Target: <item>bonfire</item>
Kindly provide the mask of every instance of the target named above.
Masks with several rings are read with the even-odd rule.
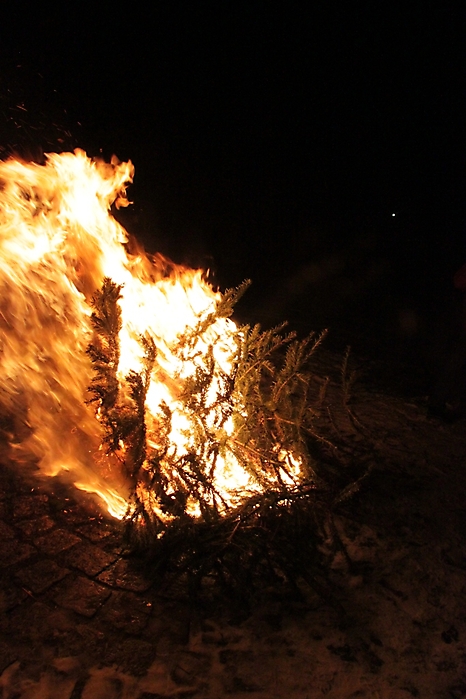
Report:
[[[311,335],[301,341],[279,328],[263,331],[257,326],[238,326],[231,317],[235,303],[248,284],[222,293],[213,288],[203,271],[184,268],[158,255],[147,254],[116,220],[111,210],[128,205],[126,189],[133,179],[133,165],[112,159],[110,164],[90,159],[79,149],[75,153],[49,154],[44,165],[10,159],[0,164],[0,401],[9,460],[21,467],[21,463],[35,463],[43,475],[67,478],[79,489],[96,494],[107,511],[157,541],[176,525],[206,525],[249,518],[259,510],[308,496],[321,484],[309,445],[325,443],[312,429],[326,382],[311,395],[312,373],[308,363],[322,336]]]

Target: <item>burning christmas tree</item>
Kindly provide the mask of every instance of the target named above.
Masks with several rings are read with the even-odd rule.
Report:
[[[18,463],[34,461],[45,476],[66,475],[78,488],[99,495],[111,515],[127,521],[129,529],[145,540],[160,541],[167,532],[193,526],[217,526],[219,522],[239,523],[261,509],[307,497],[321,487],[312,448],[325,442],[314,433],[313,422],[321,395],[310,396],[311,371],[309,360],[323,337],[312,335],[302,341],[278,328],[263,332],[259,327],[239,326],[231,319],[235,303],[248,284],[222,294],[214,290],[201,270],[191,270],[143,251],[109,212],[112,206],[127,206],[126,189],[134,174],[131,163],[91,161],[82,151],[49,155],[45,165],[8,160],[0,164],[0,277],[1,299],[0,330],[0,402],[4,415],[15,416],[8,424],[9,459]]]

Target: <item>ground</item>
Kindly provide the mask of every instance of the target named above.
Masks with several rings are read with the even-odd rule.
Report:
[[[2,699],[135,699],[239,697],[313,699],[320,697],[352,699],[458,699],[466,696],[466,614],[463,601],[466,590],[466,516],[465,491],[466,419],[448,425],[427,415],[425,397],[412,386],[392,390],[402,372],[395,365],[383,373],[380,366],[359,364],[359,377],[346,395],[339,375],[340,357],[323,350],[317,362],[317,373],[330,375],[326,409],[316,419],[316,427],[336,444],[349,468],[356,462],[370,472],[357,492],[335,510],[335,525],[343,546],[332,548],[328,581],[333,594],[328,600],[308,589],[300,599],[267,594],[248,614],[224,607],[190,603],[171,589],[160,589],[122,552],[120,524],[103,516],[94,502],[67,487],[37,481],[30,469],[11,470],[7,465],[0,470],[0,686]]]

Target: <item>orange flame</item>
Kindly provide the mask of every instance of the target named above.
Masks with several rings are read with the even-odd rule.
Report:
[[[171,350],[179,337],[214,310],[221,296],[206,282],[201,271],[176,266],[160,256],[151,257],[143,252],[129,253],[128,235],[110,213],[111,204],[127,205],[126,186],[133,180],[132,162],[104,164],[89,160],[84,152],[49,154],[45,165],[9,160],[0,164],[0,404],[5,412],[22,416],[21,438],[10,441],[11,457],[18,462],[36,459],[42,473],[49,476],[68,472],[76,487],[100,495],[112,516],[123,518],[128,506],[128,486],[117,457],[102,452],[103,427],[93,407],[86,402],[93,373],[91,361],[86,351],[93,334],[91,320],[93,296],[106,277],[121,287],[120,304],[122,321],[118,377],[122,384],[129,371],[142,372],[144,359],[140,338],[150,336],[158,349],[146,398],[148,446],[157,447],[157,434],[152,428],[164,403],[172,412],[169,458],[190,452],[195,431],[180,401],[180,383],[193,375],[204,362],[207,348],[212,347],[219,370],[229,374],[239,330],[231,319],[217,319],[198,339],[190,361],[184,362]],[[232,454],[217,461],[216,488],[226,502],[234,505],[239,495],[258,489]],[[211,423],[215,425],[215,379],[210,387]],[[228,435],[234,430],[229,418],[221,424]],[[191,514],[196,515],[196,503],[191,503]]]

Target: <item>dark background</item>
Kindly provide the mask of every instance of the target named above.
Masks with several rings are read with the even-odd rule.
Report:
[[[466,260],[464,193],[464,14],[454,14],[447,4],[427,10],[425,3],[413,1],[396,10],[393,2],[260,2],[182,2],[152,2],[150,14],[137,1],[112,11],[72,4],[55,8],[18,2],[10,5],[2,23],[0,49],[0,156],[15,153],[40,160],[44,152],[82,147],[91,155],[117,156],[135,163],[136,179],[128,194],[135,204],[118,215],[126,227],[152,251],[159,251],[179,262],[211,269],[213,282],[224,289],[250,277],[254,283],[237,310],[241,319],[271,325],[287,318],[300,333],[330,325],[330,342],[339,347],[351,342],[358,352],[428,364],[434,371],[456,330],[452,275]]]

